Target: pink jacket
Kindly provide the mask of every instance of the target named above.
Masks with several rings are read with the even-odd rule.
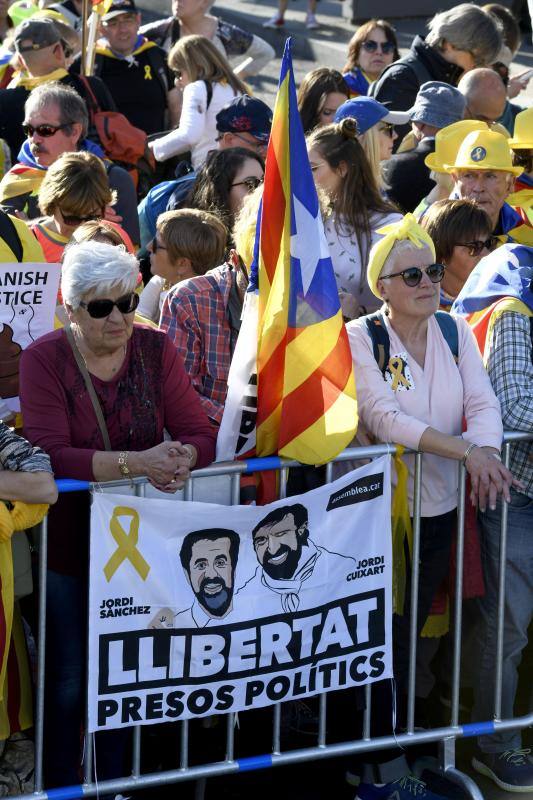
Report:
[[[401,444],[417,450],[423,432],[428,426],[448,435],[459,436],[474,444],[500,448],[503,432],[499,403],[494,393],[472,333],[464,319],[454,317],[458,326],[459,358],[457,365],[435,319],[431,317],[428,324],[426,357],[423,369],[410,355],[387,319],[386,324],[390,339],[390,356],[399,358],[385,382],[373,355],[372,342],[363,317],[347,324],[355,372],[360,419],[367,430],[380,441]],[[452,510],[457,504],[458,466],[456,461],[425,453],[423,460],[422,498],[422,516],[436,516]],[[404,457],[409,468],[409,500],[412,514],[414,455],[409,455]],[[462,434],[463,416],[466,420],[466,430]]]

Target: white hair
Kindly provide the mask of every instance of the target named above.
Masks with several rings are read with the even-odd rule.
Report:
[[[408,251],[419,252],[421,249],[408,239],[402,239],[395,242],[388,255],[384,263],[380,273],[380,278],[384,275],[386,275],[395,271],[395,264],[398,256]],[[431,253],[429,245],[425,244],[423,249],[427,249]]]
[[[127,251],[123,245],[116,246],[92,240],[69,245],[65,250],[63,261],[61,279],[61,290],[64,302],[70,305],[74,310],[78,308],[83,297],[95,291],[96,296],[104,298],[110,290],[119,289],[125,294],[134,291],[137,283],[139,268],[138,260]]]

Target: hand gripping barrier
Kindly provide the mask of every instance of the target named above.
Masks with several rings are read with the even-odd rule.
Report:
[[[40,525],[40,588],[38,623],[39,643],[36,696],[35,751],[35,789],[33,793],[18,796],[19,800],[73,800],[77,798],[108,795],[192,780],[196,781],[196,798],[203,799],[207,779],[239,772],[255,771],[320,759],[364,753],[389,747],[438,742],[440,751],[439,768],[441,773],[458,785],[474,800],[483,800],[483,795],[474,781],[455,767],[455,744],[457,739],[533,726],[533,714],[506,720],[501,720],[505,576],[508,508],[503,504],[501,525],[497,638],[497,661],[495,669],[494,716],[493,721],[459,724],[463,570],[457,569],[453,608],[453,658],[450,724],[439,728],[415,731],[415,689],[417,640],[416,625],[419,572],[418,557],[420,542],[420,509],[422,466],[422,453],[416,453],[415,462],[410,641],[406,732],[390,736],[371,738],[371,686],[365,686],[366,703],[362,739],[328,744],[326,726],[328,694],[320,694],[318,727],[315,744],[308,747],[286,751],[281,748],[281,704],[272,706],[272,752],[244,758],[235,753],[234,731],[236,714],[226,714],[225,758],[221,761],[189,766],[189,721],[174,723],[180,726],[179,768],[156,773],[141,773],[141,726],[134,727],[131,775],[118,779],[94,782],[92,737],[86,736],[83,784],[44,789],[43,779],[46,603],[47,547],[47,519]],[[279,470],[280,497],[285,497],[289,467],[300,466],[295,462],[269,457],[240,462],[226,463],[195,471],[175,500],[199,500],[230,505],[239,504],[240,474],[268,470]],[[147,483],[144,479],[96,484],[68,479],[58,481],[59,492],[130,489],[138,496],[145,496]],[[464,556],[465,486],[466,468],[459,464],[457,564],[462,565]],[[335,460],[339,462],[355,459],[372,459],[395,451],[394,446],[381,445],[365,448],[349,448]],[[508,433],[504,436],[503,461],[508,466],[510,445],[514,442],[533,439],[532,435]],[[333,461],[326,466],[326,481],[332,481],[333,467]]]

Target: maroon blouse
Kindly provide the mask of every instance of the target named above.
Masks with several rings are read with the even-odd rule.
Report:
[[[104,414],[113,451],[140,451],[148,449],[163,441],[165,428],[173,439],[194,445],[198,452],[198,467],[206,466],[214,459],[216,430],[209,421],[184,369],[183,363],[174,345],[163,332],[135,324],[122,367],[110,382],[90,375]],[[32,444],[40,446],[49,454],[56,477],[67,477],[93,481],[92,460],[94,452],[105,448],[92,404],[64,331],[58,330],[42,337],[23,352],[20,368],[20,396],[25,435]],[[62,495],[49,515],[49,567],[68,574],[78,573],[87,562],[88,494]]]

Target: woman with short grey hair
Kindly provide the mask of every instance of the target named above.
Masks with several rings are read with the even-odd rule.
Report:
[[[416,36],[407,55],[387,67],[376,82],[370,88],[369,94],[388,107],[400,111],[408,110],[413,106],[420,86],[429,81],[439,81],[455,86],[464,72],[493,63],[502,46],[502,30],[499,22],[488,12],[472,3],[463,3],[436,15],[428,23],[429,32],[426,38]],[[410,125],[397,126],[398,146],[403,136],[410,130]]]
[[[68,325],[40,338],[22,354],[20,373],[20,395],[26,437],[49,454],[55,475],[96,482],[146,476],[152,485],[164,492],[174,492],[182,486],[193,466],[207,466],[213,459],[216,436],[172,342],[163,332],[134,324],[138,261],[122,247],[92,241],[68,246],[64,256],[61,285]],[[51,749],[45,756],[47,786],[71,785],[77,780],[80,757],[79,736],[83,704],[85,604],[87,588],[89,493],[63,494],[49,519],[47,598],[48,606],[47,647],[48,663],[46,737]],[[124,737],[104,734],[98,747],[99,778],[124,776]]]

